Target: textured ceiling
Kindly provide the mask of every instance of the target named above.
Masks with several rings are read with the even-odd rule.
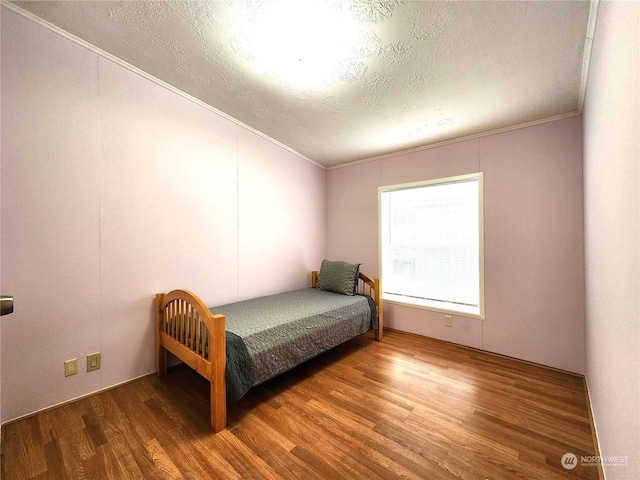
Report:
[[[584,85],[583,60],[588,52],[590,1],[526,1],[286,0],[205,1],[168,0],[164,1],[15,1],[11,3],[245,124],[319,164],[329,167],[519,125],[581,112],[581,89]],[[266,50],[290,55],[289,59],[260,58]],[[348,23],[351,33],[340,30]],[[282,72],[288,65],[294,71]]]

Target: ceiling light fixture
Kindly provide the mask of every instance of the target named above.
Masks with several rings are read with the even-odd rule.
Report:
[[[346,69],[354,70],[353,62],[361,57],[363,30],[350,13],[348,5],[341,2],[328,2],[317,0],[276,0],[269,2],[249,2],[236,19],[231,40],[232,49],[260,73],[293,87],[308,88],[332,83],[345,77],[340,71]]]

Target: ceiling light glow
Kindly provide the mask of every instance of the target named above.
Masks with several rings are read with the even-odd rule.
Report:
[[[361,55],[362,50],[360,46],[364,33],[362,28],[351,15],[348,8],[341,3],[329,3],[318,0],[297,1],[289,0],[276,0],[265,4],[254,10],[243,9],[235,25],[231,43],[234,50],[260,72],[288,85],[305,88],[336,82],[340,77],[340,70],[348,66]]]

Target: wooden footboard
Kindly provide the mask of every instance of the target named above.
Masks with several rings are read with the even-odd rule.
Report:
[[[156,294],[156,350],[157,372],[159,376],[167,374],[167,352],[170,352],[210,382],[211,400],[210,417],[212,430],[218,432],[226,428],[226,386],[225,382],[226,348],[225,315],[213,315],[209,309],[197,295],[185,290],[175,290],[168,293]],[[375,300],[377,306],[379,321],[375,336],[376,340],[381,340],[383,336],[383,314],[381,292],[379,279],[373,280],[360,272],[357,292],[369,295]],[[317,287],[318,271],[313,271],[312,276],[312,286]]]
[[[226,350],[225,319],[224,315],[213,315],[202,301],[194,294],[185,290],[175,290],[169,293],[156,295],[156,328],[156,358],[158,375],[165,375],[167,371],[167,350],[173,354],[209,381],[211,394],[211,425],[214,431],[218,432],[226,427],[226,396],[225,373]]]
[[[366,275],[360,272],[358,282],[356,289],[357,293],[371,296],[375,302],[377,307],[378,319],[378,327],[375,333],[375,338],[379,341],[383,339],[383,329],[384,325],[383,318],[383,308],[381,284],[381,279],[372,279]],[[311,271],[311,283],[313,288],[317,287],[318,283],[319,271]]]

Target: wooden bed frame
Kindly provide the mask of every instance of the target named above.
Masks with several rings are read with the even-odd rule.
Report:
[[[226,351],[225,328],[225,316],[213,314],[198,296],[186,290],[175,290],[168,293],[160,293],[156,295],[156,350],[157,374],[161,376],[167,374],[167,352],[170,352],[210,382],[211,412],[210,411],[211,426],[216,433],[226,428],[226,394],[225,373]],[[372,279],[360,272],[357,289],[358,293],[369,295],[373,298],[377,306],[378,318],[378,327],[375,332],[375,339],[381,341],[383,336],[383,316],[381,283],[380,279]],[[316,288],[318,280],[318,271],[312,271],[311,276],[312,287]],[[199,352],[203,336],[208,339],[208,348]],[[186,322],[176,322],[180,318],[186,318]],[[204,329],[197,328],[202,322]]]

